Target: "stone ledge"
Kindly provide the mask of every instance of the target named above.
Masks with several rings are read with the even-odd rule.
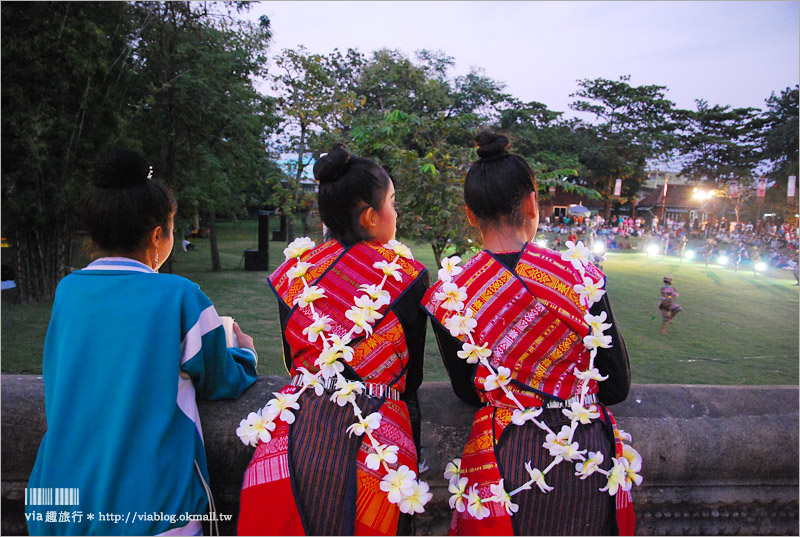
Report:
[[[634,436],[633,445],[644,457],[643,484],[634,491],[638,535],[686,535],[719,534],[781,535],[798,534],[798,386],[634,385],[627,401],[611,408],[620,426]],[[25,534],[23,494],[45,427],[43,382],[40,377],[25,375],[2,375],[2,533],[6,535]],[[422,415],[422,454],[431,469],[421,477],[430,484],[434,497],[424,513],[416,516],[417,535],[446,535],[450,517],[447,484],[441,473],[447,461],[459,456],[470,430],[474,409],[457,399],[447,383],[424,383],[419,392]],[[261,406],[288,380],[284,377],[261,376],[260,380],[236,401],[199,402],[214,493],[220,512],[237,515],[241,477],[254,451],[240,442],[234,431],[240,419]],[[219,527],[223,533],[235,533],[235,524]]]

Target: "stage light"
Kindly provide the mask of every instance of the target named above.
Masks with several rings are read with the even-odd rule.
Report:
[[[601,241],[598,241],[594,243],[592,247],[592,251],[596,254],[601,254],[605,252],[606,251],[606,247],[605,243]]]
[[[696,255],[694,251],[692,250],[687,250],[686,252],[685,250],[684,257],[685,259],[690,260],[694,259],[695,255]]]
[[[721,265],[725,265],[727,264],[729,260],[727,256],[723,255],[722,255],[718,257],[718,264]]]
[[[758,262],[757,264],[756,262],[755,269],[758,271],[765,271],[767,267],[766,263],[762,262]]]
[[[656,256],[660,252],[660,248],[658,245],[654,244],[650,244],[649,246],[648,244],[646,251],[649,257],[650,256]]]

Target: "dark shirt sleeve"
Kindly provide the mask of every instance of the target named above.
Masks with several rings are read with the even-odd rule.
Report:
[[[613,314],[608,297],[606,292],[598,303],[593,304],[590,309],[591,315],[598,315],[605,310],[607,317],[606,322],[612,325],[604,334],[612,336],[612,348],[598,348],[598,352],[595,358],[595,364],[601,375],[608,375],[608,379],[598,383],[599,390],[598,395],[601,402],[607,405],[617,404],[625,400],[629,393],[631,382],[631,375],[629,359],[627,349],[623,338]]]
[[[473,382],[477,364],[468,364],[465,360],[458,357],[457,352],[461,350],[462,344],[460,340],[452,336],[449,331],[437,321],[432,319],[432,324],[441,356],[449,377],[455,394],[465,402],[473,406],[481,406],[482,404]]]
[[[281,333],[283,354],[283,360],[287,373],[291,370],[292,358],[291,349],[286,338],[286,328],[290,316],[291,310],[286,303],[282,299],[278,298],[278,303]]]
[[[393,309],[403,327],[409,356],[407,368],[405,390],[401,396],[401,400],[407,405],[409,411],[415,444],[419,450],[421,439],[421,419],[417,391],[422,382],[424,361],[425,342],[427,327],[426,315],[418,306],[430,284],[428,271],[424,271],[404,294],[397,301]]]

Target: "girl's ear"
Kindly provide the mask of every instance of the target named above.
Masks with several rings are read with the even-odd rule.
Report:
[[[478,221],[476,217],[472,211],[467,207],[465,207],[468,220],[471,226],[478,228]]]
[[[164,231],[161,226],[158,226],[152,230],[149,237],[149,247],[158,247],[159,242],[163,239]]]
[[[539,215],[538,210],[537,195],[534,190],[530,195],[523,198],[523,214],[531,219],[537,219]]]
[[[364,210],[362,211],[360,217],[359,222],[362,227],[369,232],[377,225],[377,213],[370,205]]]

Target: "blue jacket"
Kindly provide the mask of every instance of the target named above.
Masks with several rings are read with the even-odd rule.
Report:
[[[155,534],[187,525],[186,514],[204,514],[208,501],[201,478],[209,482],[196,396],[211,399],[236,398],[256,380],[256,353],[248,349],[226,348],[224,330],[214,306],[196,284],[180,276],[157,273],[142,263],[124,258],[103,258],[64,278],[58,286],[44,349],[43,370],[47,427],[26,492],[26,514],[30,534],[139,534]],[[67,505],[53,506],[61,496],[65,488]],[[59,521],[67,511],[69,522]],[[56,490],[56,498],[47,496]]]

